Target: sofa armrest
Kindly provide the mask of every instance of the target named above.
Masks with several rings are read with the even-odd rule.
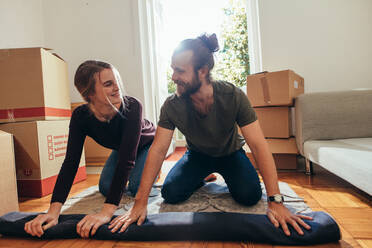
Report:
[[[296,140],[298,148],[301,154],[304,155],[303,144],[308,140],[321,140],[366,137],[372,137],[372,90],[349,90],[351,91],[330,92],[312,93],[302,94],[295,99],[295,114],[296,136]]]

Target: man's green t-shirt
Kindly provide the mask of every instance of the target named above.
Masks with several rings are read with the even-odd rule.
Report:
[[[228,155],[240,149],[244,144],[244,138],[238,134],[237,124],[241,127],[251,123],[257,120],[256,114],[247,97],[242,90],[230,83],[221,81],[212,82],[214,101],[209,113],[207,115],[201,116],[195,109],[189,97],[179,97],[174,94],[167,98],[161,109],[160,119],[158,123],[159,126],[167,129],[174,130],[176,126],[182,132],[186,138],[187,145],[189,149],[215,157],[219,157]]]

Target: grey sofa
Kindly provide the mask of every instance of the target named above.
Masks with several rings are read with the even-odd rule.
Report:
[[[313,93],[303,94],[296,98],[295,103],[295,112],[296,140],[299,151],[306,160],[306,170],[307,174],[312,174],[312,163],[316,163],[336,175],[342,178],[372,196],[372,90],[352,90],[349,91]]]

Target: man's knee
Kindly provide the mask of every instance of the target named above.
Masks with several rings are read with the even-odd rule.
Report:
[[[100,180],[99,185],[99,191],[102,195],[106,197],[108,194],[109,189],[110,185],[108,183],[102,182]]]
[[[259,185],[255,185],[249,186],[243,189],[241,189],[237,192],[231,192],[231,194],[235,201],[236,201],[241,204],[248,206],[252,206],[256,204],[262,197],[262,191],[260,185],[258,184]]]
[[[176,187],[177,186],[171,183],[165,183],[162,188],[161,191],[161,193],[165,203],[175,204],[186,200],[189,198],[189,195],[184,194],[183,192]]]
[[[129,181],[127,189],[128,192],[129,190],[130,195],[134,197],[136,194],[138,190],[139,186],[139,182],[137,182]]]

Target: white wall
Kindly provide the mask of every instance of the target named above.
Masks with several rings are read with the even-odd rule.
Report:
[[[44,46],[44,37],[42,23],[42,4],[41,0],[0,0],[0,49],[4,48],[35,47]]]
[[[137,97],[143,102],[144,98],[142,79],[142,72],[140,64],[139,30],[138,25],[138,7],[135,0],[112,0],[108,1],[96,0],[43,0],[43,12],[45,40],[46,46],[51,47],[67,61],[69,70],[69,75],[71,86],[71,102],[83,101],[73,85],[73,76],[79,64],[88,59],[101,59],[112,63],[119,71],[123,79],[124,87],[128,94]]]
[[[372,14],[372,1],[368,0],[259,0],[259,7],[263,69],[272,71],[291,68],[305,78],[305,92],[340,90],[372,87],[372,75],[369,71],[372,66]],[[21,0],[0,0],[0,48],[46,46],[54,49],[68,62],[72,102],[82,101],[73,84],[73,76],[78,65],[86,59],[97,58],[106,60],[114,64],[122,75],[127,92],[144,102],[144,85],[142,76],[139,33],[138,0]]]
[[[263,70],[274,71],[290,68],[305,78],[305,92],[344,90],[356,88],[372,88],[372,32],[372,0],[366,0],[259,0],[259,13],[261,33]]]

